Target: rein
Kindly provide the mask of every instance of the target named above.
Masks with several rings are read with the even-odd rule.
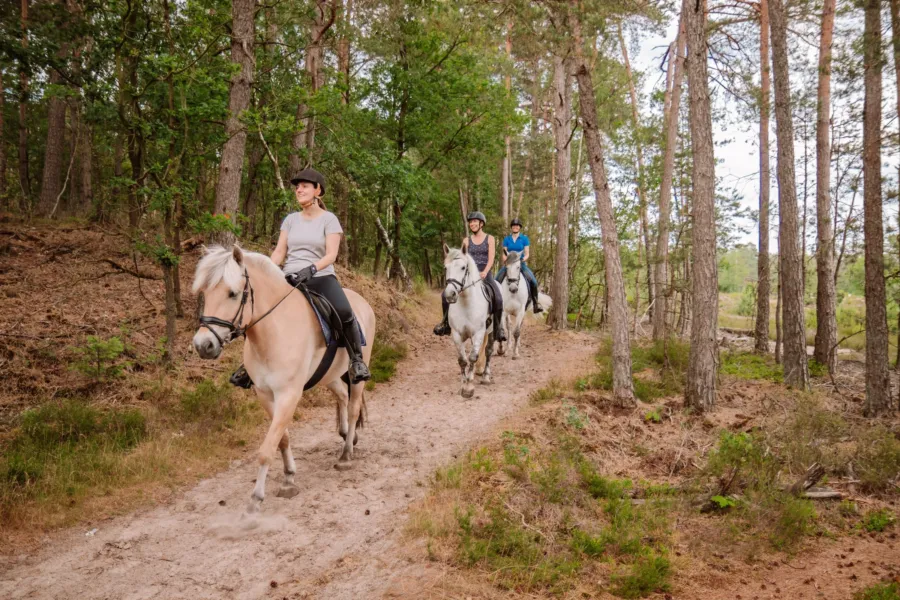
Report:
[[[230,321],[208,316],[200,316],[198,329],[205,327],[209,330],[223,347],[239,337],[244,336],[254,326],[275,310],[296,288],[292,286],[290,291],[278,301],[275,305],[254,321],[252,319],[254,311],[254,293],[246,266],[243,275],[245,282],[241,303],[234,317]],[[243,313],[249,296],[251,306],[251,321],[247,326],[241,327],[240,324],[243,320]],[[210,325],[226,327],[230,332],[224,339]]]
[[[452,278],[446,280],[448,285],[452,285],[456,289],[458,294],[461,295],[466,290],[483,281],[480,277],[468,285],[465,285],[465,280],[468,279],[470,271],[470,264],[468,260],[466,262],[466,267],[462,282]]]

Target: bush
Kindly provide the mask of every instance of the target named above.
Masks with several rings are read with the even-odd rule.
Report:
[[[880,425],[865,432],[859,439],[855,459],[855,465],[862,487],[869,491],[880,492],[889,489],[900,472],[900,442],[891,431]]]
[[[747,284],[744,288],[736,311],[738,315],[748,317],[753,317],[756,313],[757,290],[755,284]]]
[[[759,355],[753,353],[733,352],[723,353],[720,368],[720,373],[731,375],[745,379],[768,380],[779,383],[783,381],[783,367],[775,362],[772,357]]]
[[[894,523],[895,517],[891,511],[887,509],[881,509],[867,513],[863,521],[863,526],[867,532],[882,532]]]
[[[125,344],[117,337],[113,337],[107,340],[102,340],[96,336],[87,336],[86,345],[72,348],[77,357],[72,366],[73,368],[97,381],[120,376],[127,363],[119,359],[125,350]]]
[[[614,575],[612,579],[614,585],[613,593],[623,598],[636,598],[643,597],[655,592],[667,592],[670,588],[669,580],[671,573],[671,564],[666,557],[654,554],[639,558],[630,568],[630,572],[626,575]]]
[[[375,383],[381,383],[389,381],[395,375],[397,363],[407,356],[407,348],[403,345],[394,345],[381,343],[379,340],[375,340],[369,366],[372,377],[369,388],[373,387]]]
[[[235,396],[233,387],[226,382],[219,384],[212,380],[207,379],[200,382],[192,389],[183,391],[181,395],[180,404],[181,415],[189,422],[211,424],[216,428],[232,424],[243,414],[243,406]]]
[[[900,600],[900,585],[896,582],[880,583],[869,586],[863,590],[854,594],[853,599],[856,600]]]

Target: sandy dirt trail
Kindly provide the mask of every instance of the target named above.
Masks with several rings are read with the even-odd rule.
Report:
[[[267,484],[267,496],[256,528],[248,531],[240,521],[257,471],[252,453],[226,471],[203,481],[168,504],[103,523],[94,535],[86,536],[86,526],[57,534],[32,556],[21,556],[0,567],[0,598],[172,599],[177,598],[378,598],[385,590],[400,554],[390,552],[399,545],[408,505],[425,494],[427,479],[435,469],[493,431],[499,421],[527,403],[528,395],[554,378],[567,378],[586,370],[597,347],[596,339],[586,334],[553,332],[530,318],[523,337],[522,359],[497,358],[493,364],[494,386],[477,385],[475,398],[466,401],[458,396],[458,369],[451,340],[429,336],[413,340],[410,356],[400,367],[394,380],[369,393],[369,425],[363,430],[351,472],[334,471],[341,441],[335,430],[333,407],[306,409],[307,417],[290,431],[301,494],[288,500],[275,497],[281,478],[281,459],[274,461]],[[358,577],[365,571],[373,577]]]

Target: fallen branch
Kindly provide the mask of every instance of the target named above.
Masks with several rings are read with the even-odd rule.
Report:
[[[816,500],[841,500],[844,496],[842,492],[836,490],[823,488],[823,489],[810,490],[806,492],[801,496],[804,498]]]
[[[800,496],[816,484],[825,474],[825,470],[823,466],[818,463],[813,463],[799,480],[787,489],[793,495]]]
[[[127,274],[136,277],[140,279],[159,280],[162,278],[160,277],[140,272],[123,266],[110,259],[103,259],[99,262],[107,263],[119,272],[123,274]],[[100,276],[102,277],[113,273],[106,273],[106,274]]]

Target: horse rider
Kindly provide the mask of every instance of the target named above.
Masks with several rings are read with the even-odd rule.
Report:
[[[503,240],[502,245],[504,249],[507,253],[516,252],[520,255],[521,271],[528,284],[534,315],[543,312],[539,299],[538,283],[536,277],[526,263],[530,255],[530,241],[527,235],[521,234],[522,227],[522,223],[520,219],[516,217],[510,223],[511,234],[506,236]],[[506,276],[506,266],[503,266],[498,273],[496,280],[502,284]]]
[[[301,284],[323,296],[330,302],[340,317],[345,344],[350,358],[349,376],[352,383],[369,380],[372,376],[362,357],[360,331],[349,301],[336,277],[333,265],[338,255],[343,230],[336,215],[326,210],[322,197],[326,190],[325,176],[313,169],[304,169],[291,178],[291,182],[300,211],[289,213],[282,222],[278,242],[271,256],[272,261],[283,268],[287,282],[295,287]],[[244,387],[249,387],[249,376],[247,376]]]
[[[485,215],[479,211],[475,211],[468,214],[467,218],[470,235],[462,240],[462,246],[474,260],[483,281],[494,288],[493,313],[493,324],[495,341],[503,342],[507,340],[502,321],[503,309],[502,293],[491,271],[495,259],[496,245],[495,238],[484,231],[486,220]],[[440,336],[450,335],[451,331],[448,321],[449,303],[442,297],[443,319],[434,329],[434,334]]]

